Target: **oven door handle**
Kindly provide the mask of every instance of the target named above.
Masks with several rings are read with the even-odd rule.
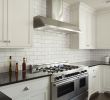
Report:
[[[57,86],[56,87],[66,84],[70,83],[75,81],[77,79],[71,79],[73,80],[68,80],[61,82],[57,83],[53,83],[53,86]]]
[[[78,75],[77,77],[79,78],[88,77],[88,74],[83,74],[85,75]]]

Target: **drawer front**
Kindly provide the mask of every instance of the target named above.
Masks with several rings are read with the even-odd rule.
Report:
[[[10,85],[6,86],[0,88],[0,92],[1,91],[8,96],[12,98],[17,97],[15,96],[22,95],[20,94],[26,95],[30,92],[35,90],[39,90],[44,88],[49,87],[49,77],[46,77],[42,78],[34,80],[23,82]]]

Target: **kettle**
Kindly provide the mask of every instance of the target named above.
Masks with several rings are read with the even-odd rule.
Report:
[[[110,63],[110,57],[109,56],[105,56],[105,63],[108,64]]]

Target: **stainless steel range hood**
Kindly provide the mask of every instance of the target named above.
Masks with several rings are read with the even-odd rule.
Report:
[[[62,18],[63,6],[63,0],[46,0],[46,17],[40,16],[36,16],[34,17],[34,21],[33,25],[35,29],[40,30],[50,30],[59,32],[72,33],[79,33],[79,28],[75,26],[74,25],[69,23],[63,22]]]

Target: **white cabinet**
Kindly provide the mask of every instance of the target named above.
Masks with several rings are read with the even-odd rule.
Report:
[[[101,92],[102,92],[102,93],[106,91],[110,91],[110,65],[97,65],[99,66],[90,67],[89,70],[89,96],[95,92],[98,92],[96,91]]]
[[[104,65],[102,65],[101,68],[101,72],[102,74],[101,75],[102,79],[101,80],[102,92],[106,91],[110,91],[110,66]]]
[[[90,7],[87,5],[83,3],[77,3],[73,5],[72,9],[73,11],[72,16],[73,16],[71,20],[72,20],[73,24],[79,27],[81,32],[80,31],[79,38],[79,48],[82,49],[94,49],[95,47],[95,24],[96,26],[95,22],[95,18],[96,20],[95,15],[95,10]]]
[[[110,49],[110,37],[109,39],[110,35],[110,10],[108,9],[106,10],[104,10],[97,12],[97,48],[100,49]]]
[[[32,16],[31,14],[32,10],[31,12],[32,7],[31,4],[31,0],[0,0],[0,23],[1,21],[0,26],[0,48],[22,48],[31,46],[31,35],[32,33],[31,34],[32,26]]]
[[[49,100],[48,95],[47,89],[42,89],[41,91],[41,88],[37,94],[36,91],[33,91],[29,97],[29,100]],[[37,91],[38,91],[38,90],[37,89]]]
[[[11,100],[50,100],[50,81],[49,77],[45,77],[43,78],[37,79],[25,82],[18,83],[6,86],[0,88],[1,93],[2,92],[11,98],[13,99]]]
[[[0,0],[0,47],[7,47],[7,42],[5,41],[9,40],[7,38],[7,0]]]
[[[100,70],[99,66],[92,66],[94,67],[90,67],[89,70],[89,96],[94,93],[98,91],[100,91]]]
[[[12,100],[29,100],[28,97],[21,96],[23,97],[18,97]]]

